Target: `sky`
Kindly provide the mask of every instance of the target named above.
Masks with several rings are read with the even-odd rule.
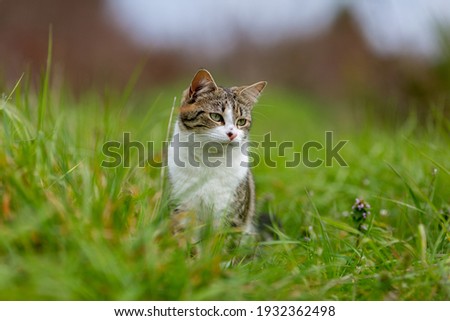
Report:
[[[244,34],[257,43],[266,43],[291,35],[309,36],[321,31],[329,26],[340,7],[346,6],[354,13],[372,47],[382,54],[386,54],[404,51],[427,55],[436,54],[438,46],[435,29],[437,22],[450,25],[450,0],[276,0],[216,0],[170,0],[162,1],[140,0],[106,0],[106,13],[117,20],[120,26],[139,44],[144,46],[196,48],[200,47],[215,53],[232,48],[236,35]]]

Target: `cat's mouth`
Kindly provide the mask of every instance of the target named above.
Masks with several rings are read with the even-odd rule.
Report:
[[[198,135],[197,133],[196,137],[200,139],[203,143],[210,143],[215,144],[213,143],[218,143],[225,146],[231,145],[232,146],[238,146],[242,140],[237,137],[233,139],[228,139],[230,138],[216,135],[207,134],[205,135]]]
[[[224,145],[239,146],[239,141],[235,140],[231,140],[222,144],[224,144]]]
[[[219,143],[225,148],[229,148],[232,147],[230,148],[238,147],[240,146],[240,142],[236,140],[232,140],[234,141],[223,141]]]
[[[241,143],[237,140],[229,141],[224,140],[220,141],[215,140],[217,141],[211,141],[208,143],[212,143],[211,145],[213,148],[214,144],[219,144],[225,147],[231,146],[233,147],[241,145],[239,144]]]

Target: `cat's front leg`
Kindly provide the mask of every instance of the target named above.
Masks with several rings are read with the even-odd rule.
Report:
[[[171,216],[170,225],[170,229],[172,234],[175,238],[180,248],[185,249],[189,252],[191,256],[196,256],[198,253],[198,249],[196,249],[196,245],[198,242],[198,234],[199,222],[196,213],[190,210],[186,210],[180,207],[172,211]]]

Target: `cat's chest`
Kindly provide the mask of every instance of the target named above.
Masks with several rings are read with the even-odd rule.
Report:
[[[223,167],[212,168],[202,167],[204,166],[197,167],[189,166],[189,165],[183,168],[179,167],[170,167],[169,172],[175,195],[182,199],[188,197],[194,198],[199,197],[205,200],[217,198],[227,201],[234,192],[241,182],[245,179],[248,169]]]
[[[228,208],[233,200],[236,190],[239,186],[246,178],[249,170],[246,164],[248,157],[242,153],[239,147],[233,149],[227,156],[211,158],[209,163],[204,160],[201,150],[196,152],[193,158],[192,151],[181,149],[175,151],[173,147],[169,147],[168,159],[169,173],[172,186],[172,196],[183,206],[190,210],[199,211],[199,210],[210,209],[217,213],[224,211]]]

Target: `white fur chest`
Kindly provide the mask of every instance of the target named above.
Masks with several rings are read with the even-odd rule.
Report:
[[[233,200],[235,192],[239,185],[246,177],[249,170],[247,164],[248,160],[248,156],[243,153],[240,145],[224,145],[231,150],[219,156],[206,157],[205,149],[205,142],[198,141],[198,137],[194,138],[195,143],[195,147],[187,143],[189,140],[188,135],[181,133],[176,122],[174,135],[168,149],[168,163],[169,175],[172,186],[172,197],[183,210],[193,211],[199,215],[212,215],[217,218],[225,214],[230,205]],[[183,143],[181,144],[173,143],[178,141]]]

